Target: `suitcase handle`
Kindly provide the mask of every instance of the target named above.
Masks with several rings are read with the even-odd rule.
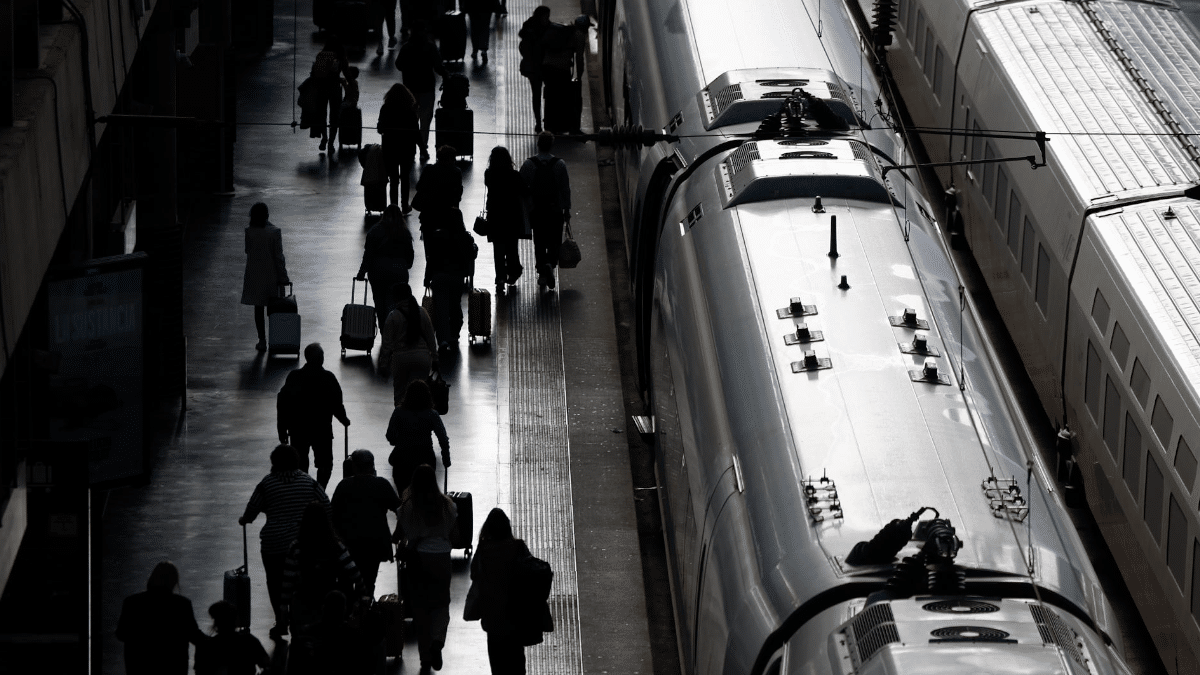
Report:
[[[280,297],[287,297],[294,294],[294,287],[292,282],[288,282],[284,284],[279,284],[279,288],[288,288],[288,294]]]
[[[448,467],[444,467],[444,482],[443,493],[446,493],[448,490]]]
[[[354,304],[356,293],[356,283],[360,279],[356,276],[352,278],[352,291],[351,304]],[[363,278],[364,284],[364,300],[363,305],[368,304],[367,300],[368,285],[366,277]]]
[[[247,531],[247,526],[243,523],[243,548],[244,558],[243,571],[248,575],[248,554]]]
[[[345,441],[344,452],[344,459],[348,459],[348,426],[344,426],[344,437]]]

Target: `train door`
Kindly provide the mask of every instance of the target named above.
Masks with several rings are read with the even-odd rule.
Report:
[[[699,559],[694,596],[695,616],[693,634],[693,670],[699,672],[719,672],[723,667],[722,661],[726,655],[730,629],[730,615],[726,607],[722,581],[725,574],[721,553],[727,550],[735,552],[738,546],[731,546],[728,532],[719,529],[718,525],[736,491],[733,471],[729,470],[722,476],[708,501],[705,511],[703,538]]]
[[[658,240],[662,230],[661,225],[663,201],[672,177],[679,169],[673,155],[659,162],[648,184],[641,203],[641,210],[634,225],[630,245],[630,273],[635,315],[635,337],[639,368],[639,384],[641,391],[646,392],[650,386],[649,363],[649,347],[651,318],[653,302]]]

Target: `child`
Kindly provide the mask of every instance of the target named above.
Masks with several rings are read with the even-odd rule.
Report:
[[[211,673],[226,673],[230,675],[252,675],[257,671],[256,666],[267,668],[272,664],[260,641],[250,633],[236,630],[237,610],[231,603],[222,600],[215,603],[209,608],[209,614],[214,619],[215,636],[197,650],[195,669],[197,675],[207,675]]]

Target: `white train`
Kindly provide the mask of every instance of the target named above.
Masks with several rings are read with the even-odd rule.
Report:
[[[716,0],[607,0],[600,3],[606,86],[616,121],[678,136],[678,141],[620,150],[617,161],[637,315],[639,359],[649,395],[681,657],[686,673],[736,675],[954,673],[1094,675],[1127,673],[1109,607],[1052,482],[1035,458],[1030,437],[960,288],[915,172],[890,169],[910,161],[909,149],[873,104],[880,92],[867,61],[871,54],[841,3],[831,0],[732,3]]]
[[[1200,429],[1200,210],[1195,187],[1200,180],[1200,127],[1200,38],[1172,2],[900,0],[893,42],[886,59],[916,125],[978,132],[1047,131],[1047,167],[1033,170],[1026,163],[955,166],[938,170],[945,187],[956,188],[968,241],[1049,416],[1075,431],[1087,498],[1170,672],[1200,673],[1200,522],[1196,490]],[[1005,158],[1038,153],[1032,143],[1008,138],[926,135],[924,144],[934,162]],[[858,0],[865,15],[876,10],[872,0]]]

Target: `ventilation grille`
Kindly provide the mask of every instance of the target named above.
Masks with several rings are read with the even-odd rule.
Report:
[[[871,153],[865,144],[857,141],[850,141],[849,144],[856,160],[867,162],[869,160]]]
[[[713,119],[719,118],[724,111],[732,104],[744,98],[740,84],[734,84],[724,88],[713,97]]]
[[[785,146],[821,146],[828,145],[828,141],[816,139],[786,139],[777,141],[778,145]]]
[[[877,604],[862,611],[851,621],[849,629],[852,647],[851,652],[857,661],[856,665],[860,665],[870,659],[876,652],[887,644],[900,642],[890,604]]]
[[[1079,665],[1084,666],[1082,653],[1073,633],[1055,612],[1040,605],[1030,604],[1029,608],[1038,627],[1043,643],[1056,645],[1075,661]]]
[[[809,79],[762,79],[755,82],[763,87],[786,87],[790,89],[807,86],[809,83]]]
[[[926,603],[922,608],[927,611],[940,613],[959,614],[972,614],[989,613],[999,611],[1000,607],[994,604],[982,601],[965,599],[953,599]]]
[[[1009,639],[1009,633],[996,628],[980,626],[950,626],[936,629],[930,632],[933,638],[930,643],[947,642],[997,642],[1013,643],[1017,641]]]
[[[739,172],[749,165],[753,161],[761,159],[756,142],[747,142],[735,150],[725,161],[731,179]]]
[[[828,87],[832,98],[839,100],[846,104],[849,108],[853,109],[853,105],[850,99],[840,84],[833,82],[829,82]]]

